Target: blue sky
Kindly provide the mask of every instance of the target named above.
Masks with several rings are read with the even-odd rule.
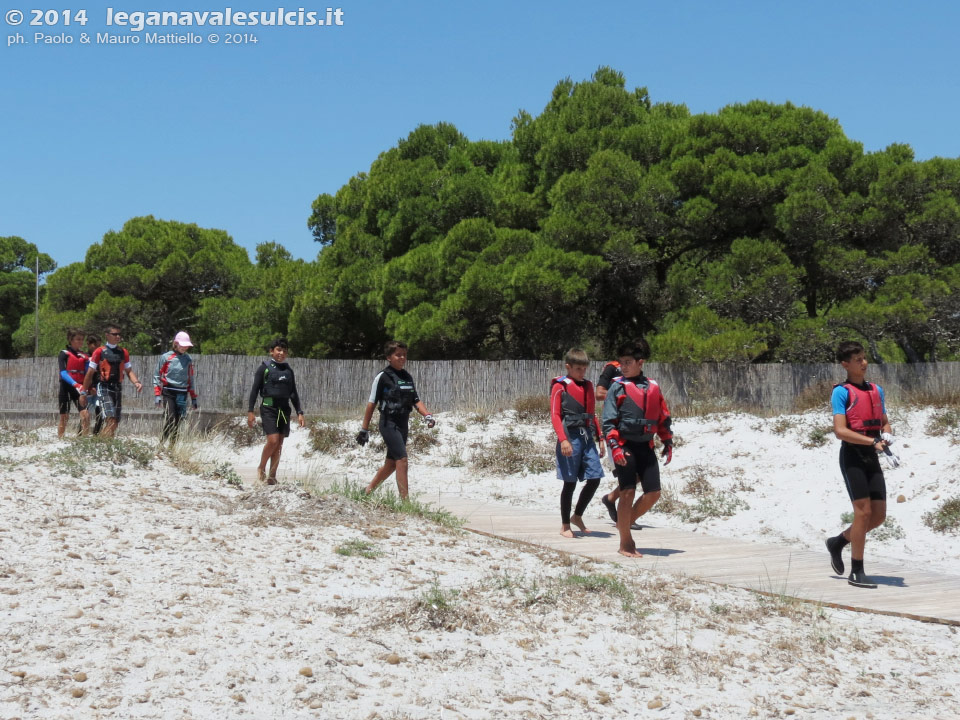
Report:
[[[850,2],[597,2],[539,1],[333,3],[161,0],[122,4],[60,2],[27,6],[20,0],[0,0],[0,236],[20,235],[62,264],[82,260],[87,247],[132,217],[146,214],[223,229],[252,253],[258,242],[277,241],[298,257],[313,259],[318,249],[305,225],[315,196],[334,192],[420,123],[451,122],[471,139],[508,139],[511,120],[521,108],[539,114],[559,79],[585,80],[602,64],[624,72],[628,87],[647,86],[654,102],[684,103],[694,112],[712,112],[728,104],[759,99],[811,106],[838,119],[849,137],[876,151],[896,141],[912,145],[919,159],[960,156],[957,29],[960,11],[954,3]],[[125,27],[105,27],[107,6],[117,11],[254,11],[343,8],[342,27],[229,28],[257,35],[257,44],[137,45],[80,44],[80,33],[135,34]],[[87,8],[86,26],[29,27],[29,8],[64,8]],[[226,34],[224,27],[148,28],[165,33]],[[34,44],[36,31],[73,36],[73,44]],[[26,11],[26,22],[14,29],[3,18],[11,8]],[[18,31],[27,42],[8,46],[8,37]]]

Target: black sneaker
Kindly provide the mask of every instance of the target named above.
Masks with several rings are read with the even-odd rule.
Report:
[[[852,571],[848,578],[848,584],[852,586],[871,589],[877,589],[877,584],[873,582],[861,571]]]
[[[834,538],[830,537],[825,542],[826,546],[830,555],[831,563],[832,568],[837,575],[843,575],[845,569],[842,557],[842,550],[837,548],[834,541]]]
[[[602,503],[605,507],[611,519],[615,523],[617,523],[618,517],[616,506],[614,502],[609,499],[608,494],[603,494],[601,498]]]

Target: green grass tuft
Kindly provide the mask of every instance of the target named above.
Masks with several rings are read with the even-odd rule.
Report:
[[[367,541],[358,539],[354,539],[346,542],[336,547],[335,552],[340,555],[347,556],[358,556],[370,559],[379,558],[382,554],[373,544]]]
[[[960,496],[946,499],[936,509],[924,514],[923,519],[924,523],[933,531],[941,533],[957,533],[960,529]]]
[[[464,521],[445,510],[437,509],[413,497],[402,501],[393,490],[379,490],[369,495],[365,493],[363,485],[347,482],[334,482],[324,493],[340,495],[352,501],[399,514],[406,514],[425,519],[449,528],[460,528]]]

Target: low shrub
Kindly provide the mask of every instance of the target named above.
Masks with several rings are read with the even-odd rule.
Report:
[[[954,409],[942,409],[934,412],[928,421],[925,431],[927,435],[934,436],[954,435],[960,427],[960,410]]]
[[[309,435],[311,447],[313,451],[325,454],[332,454],[338,451],[350,448],[354,444],[354,439],[349,432],[338,425],[320,420],[314,420],[309,425]]]
[[[924,523],[933,531],[941,533],[957,533],[960,529],[960,496],[944,500],[936,509],[924,514],[923,519]]]
[[[517,398],[514,403],[514,407],[517,421],[527,423],[547,422],[550,418],[550,397],[546,394],[540,395],[522,396]]]
[[[473,469],[479,472],[488,472],[503,475],[521,474],[527,472],[536,474],[550,470],[554,465],[554,457],[544,447],[542,443],[536,443],[529,439],[514,434],[512,430],[509,434],[483,445],[474,452],[471,463]]]

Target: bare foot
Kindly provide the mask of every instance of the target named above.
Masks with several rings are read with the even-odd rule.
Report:
[[[257,475],[258,481],[263,484],[266,480],[266,473],[264,469],[260,468],[258,468]]]
[[[590,530],[586,528],[586,527],[581,516],[574,515],[570,517],[571,524],[576,526],[581,532],[585,534],[589,534]]]
[[[575,537],[569,525],[563,525],[562,527],[561,536],[567,538],[571,538],[571,539]]]
[[[618,551],[621,555],[632,558],[641,558],[644,556],[640,553],[634,548],[630,549],[626,549],[620,548]]]
[[[272,476],[266,479],[266,484],[269,485],[276,485],[277,481],[276,477]]]

